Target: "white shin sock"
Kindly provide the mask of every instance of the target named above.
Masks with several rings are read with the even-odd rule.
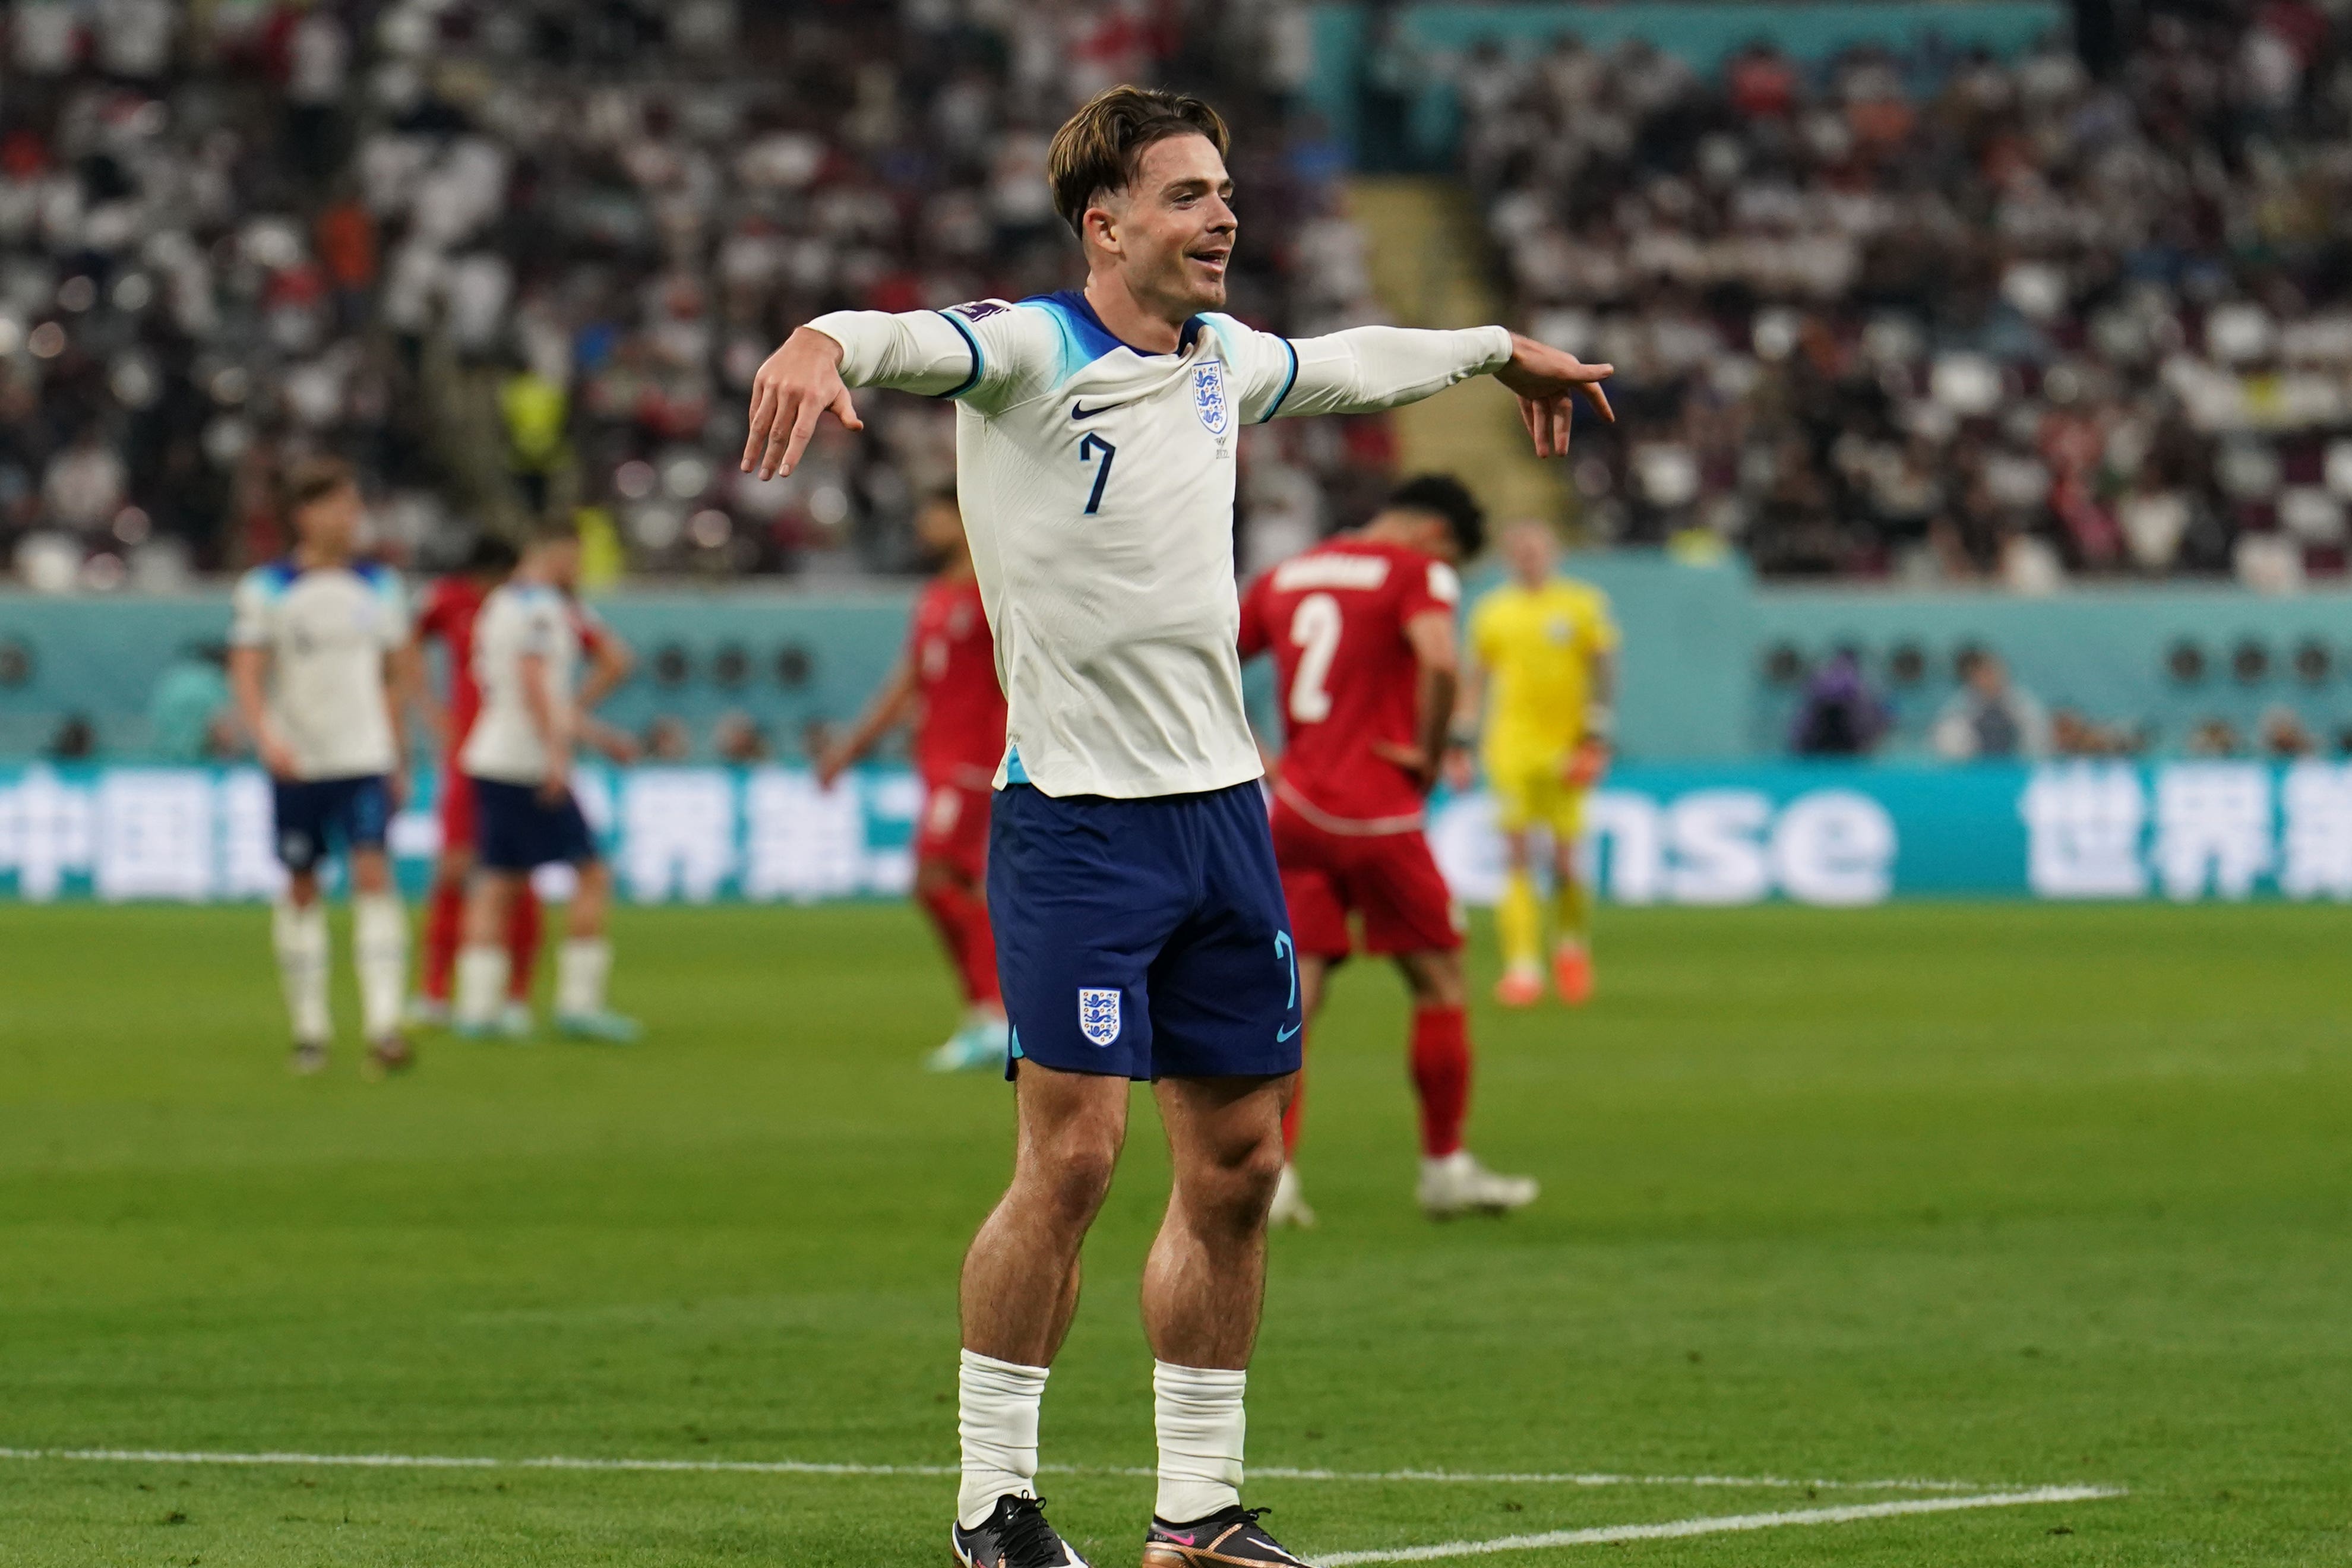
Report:
[[[272,923],[273,945],[296,1042],[324,1047],[329,1043],[332,1032],[328,992],[330,942],[324,900],[315,900],[306,908],[282,900],[274,905]]]
[[[507,994],[509,963],[506,948],[497,944],[469,944],[461,948],[457,960],[454,1015],[455,1022],[471,1027],[486,1027],[494,1020]]]
[[[1156,1516],[1165,1523],[1187,1524],[1239,1504],[1245,1431],[1244,1397],[1246,1371],[1181,1367],[1155,1360],[1153,1376],[1159,1458]]]
[[[558,951],[556,1007],[558,1015],[580,1016],[602,1012],[605,1005],[606,984],[612,961],[610,942],[600,938],[567,938]]]
[[[353,903],[353,951],[361,994],[365,1037],[373,1041],[395,1033],[399,1026],[406,974],[409,936],[404,909],[396,893],[358,895]]]
[[[1034,1497],[1034,1481],[1038,1463],[1038,1432],[1042,1396],[1049,1369],[1006,1363],[967,1350],[961,1352],[959,1382],[959,1434],[961,1448],[961,1481],[957,1509],[959,1521],[964,1529],[973,1529],[985,1521],[1000,1499],[1007,1494]]]

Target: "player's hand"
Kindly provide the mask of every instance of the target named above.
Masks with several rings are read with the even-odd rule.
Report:
[[[390,810],[395,815],[405,806],[411,795],[411,787],[405,763],[402,763],[395,765],[386,776],[385,784]]]
[[[1597,784],[1605,773],[1612,756],[1612,748],[1607,742],[1597,739],[1588,739],[1580,742],[1569,756],[1562,772],[1563,782],[1571,788],[1585,789]]]
[[[1384,741],[1375,740],[1369,744],[1374,755],[1395,765],[1411,776],[1418,792],[1425,796],[1433,790],[1437,780],[1439,765],[1419,747]]]
[[[1616,420],[1601,383],[1614,373],[1612,364],[1586,365],[1572,354],[1514,332],[1512,359],[1495,374],[1497,380],[1517,395],[1520,416],[1532,438],[1538,458],[1564,457],[1569,451],[1574,398],[1581,395],[1602,419],[1613,424]]]
[[[1475,782],[1475,763],[1469,749],[1460,746],[1450,747],[1444,763],[1443,774],[1450,791],[1456,794],[1468,793]]]
[[[803,325],[765,361],[754,376],[748,437],[740,468],[764,479],[791,473],[798,464],[823,414],[830,410],[847,429],[864,428],[838,370],[844,350],[837,341]]]
[[[852,758],[846,747],[836,745],[826,750],[817,761],[814,770],[815,780],[821,791],[829,792],[850,764]]]
[[[542,776],[537,794],[540,800],[545,805],[551,806],[558,805],[568,796],[570,790],[569,779],[570,770],[569,759],[558,759],[551,762]]]
[[[299,770],[298,762],[290,747],[275,733],[265,732],[257,738],[256,746],[257,758],[273,777],[283,780],[291,780]]]

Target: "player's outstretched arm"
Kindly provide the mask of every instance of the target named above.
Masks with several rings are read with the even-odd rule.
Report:
[[[797,329],[755,374],[742,470],[768,478],[793,471],[823,415],[831,412],[851,429],[862,428],[848,389],[872,386],[975,402],[986,408],[1021,395],[1059,363],[1059,331],[1043,312],[981,300],[943,310],[829,312]]]
[[[1573,355],[1497,326],[1446,331],[1369,326],[1286,343],[1261,335],[1261,341],[1295,354],[1295,367],[1260,350],[1252,352],[1256,385],[1273,383],[1271,410],[1259,416],[1371,412],[1419,401],[1475,374],[1494,374],[1518,396],[1523,418],[1542,458],[1566,453],[1572,397],[1583,396],[1603,418],[1614,419],[1600,384],[1614,372],[1612,365],[1585,365]]]

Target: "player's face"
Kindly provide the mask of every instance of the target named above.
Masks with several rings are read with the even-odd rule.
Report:
[[[964,532],[959,510],[954,505],[942,500],[929,502],[919,509],[915,519],[915,531],[919,543],[927,556],[938,561],[952,557],[964,544]]]
[[[1162,139],[1144,151],[1114,226],[1121,270],[1136,300],[1165,305],[1177,317],[1223,306],[1226,298],[1226,272],[1238,228],[1231,205],[1232,183],[1213,145],[1204,136],[1186,135]]]
[[[333,555],[349,554],[357,547],[364,512],[357,485],[346,485],[303,505],[296,519],[296,530],[303,544]]]
[[[1506,555],[1515,576],[1528,584],[1538,584],[1551,574],[1554,559],[1553,544],[1549,530],[1539,525],[1523,524],[1507,531],[1503,541]]]
[[[549,584],[567,591],[575,589],[578,582],[581,551],[577,541],[562,539],[545,542],[537,546],[541,574]]]

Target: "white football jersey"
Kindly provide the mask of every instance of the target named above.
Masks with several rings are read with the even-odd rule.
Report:
[[[1077,290],[1013,302],[981,300],[945,311],[832,313],[810,324],[844,344],[844,382],[950,396],[958,403],[958,491],[1008,704],[1008,752],[995,782],[1030,782],[1050,795],[1153,796],[1217,789],[1259,777],[1263,767],[1245,715],[1236,644],[1239,618],[1233,545],[1237,431],[1277,415],[1363,411],[1415,400],[1509,359],[1510,334],[1499,327],[1443,332],[1367,327],[1296,343],[1213,312],[1188,321],[1175,353],[1149,354],[1118,340]]]
[[[385,774],[398,761],[394,721],[385,688],[385,657],[406,642],[408,628],[401,583],[393,570],[373,562],[308,570],[283,560],[246,573],[234,592],[230,645],[265,649],[270,656],[268,713],[272,726],[294,753],[299,779],[320,780]]]
[[[549,757],[524,700],[520,661],[529,654],[543,658],[549,697],[560,727],[569,729],[580,640],[568,600],[555,588],[541,584],[510,580],[486,598],[475,625],[472,666],[481,694],[481,709],[460,752],[459,766],[467,775],[508,783],[536,784],[545,776]]]

